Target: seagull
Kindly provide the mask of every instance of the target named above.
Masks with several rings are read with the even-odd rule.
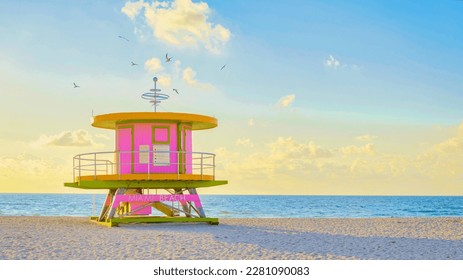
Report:
[[[223,65],[220,70],[223,70],[226,66],[227,65]]]
[[[173,89],[173,91],[177,93],[178,95],[179,93],[177,89]]]
[[[131,62],[131,66],[134,66],[139,65],[133,62]]]
[[[168,57],[168,55],[166,52],[166,62],[170,62],[172,58],[173,57]]]
[[[81,87],[75,83],[73,83],[74,87],[75,88]]]
[[[118,37],[122,39],[127,41],[128,43],[129,41],[130,40],[124,37],[119,35]]]

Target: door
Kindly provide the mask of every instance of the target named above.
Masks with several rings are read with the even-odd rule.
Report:
[[[118,157],[115,162],[118,162],[118,166],[119,174],[129,174],[133,173],[133,164],[134,160],[133,147],[133,126],[125,126],[123,127],[119,127],[117,131],[117,152],[116,157]]]

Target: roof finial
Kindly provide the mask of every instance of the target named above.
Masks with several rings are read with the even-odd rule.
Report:
[[[150,92],[143,93],[141,97],[144,99],[149,100],[149,102],[153,104],[154,110],[155,113],[157,111],[157,107],[161,102],[161,101],[165,100],[169,98],[169,95],[161,93],[160,94],[161,89],[157,89],[156,84],[158,80],[158,78],[157,77],[153,77],[154,87],[153,89],[150,89]]]

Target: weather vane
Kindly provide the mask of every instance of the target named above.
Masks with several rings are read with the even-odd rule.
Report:
[[[144,99],[149,100],[149,102],[153,104],[154,110],[155,113],[157,111],[157,107],[161,102],[161,101],[165,100],[169,98],[169,95],[167,94],[160,93],[161,91],[161,89],[157,89],[156,84],[159,78],[155,77],[153,79],[154,84],[154,88],[149,90],[151,91],[149,92],[143,93],[141,97]]]

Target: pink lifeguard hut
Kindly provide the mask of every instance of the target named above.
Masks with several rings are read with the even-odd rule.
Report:
[[[209,116],[185,113],[157,112],[156,107],[169,96],[160,92],[156,87],[157,78],[155,76],[153,89],[141,96],[148,100],[154,105],[154,112],[131,112],[113,113],[94,116],[92,126],[115,131],[115,151],[80,154],[73,157],[73,182],[64,183],[65,186],[83,189],[108,189],[108,193],[98,217],[90,217],[95,221],[110,226],[116,226],[120,223],[196,222],[205,222],[211,224],[218,224],[218,219],[206,216],[196,189],[226,184],[227,180],[215,180],[215,155],[207,152],[194,152],[192,144],[192,131],[210,129],[217,126],[217,119]]]

